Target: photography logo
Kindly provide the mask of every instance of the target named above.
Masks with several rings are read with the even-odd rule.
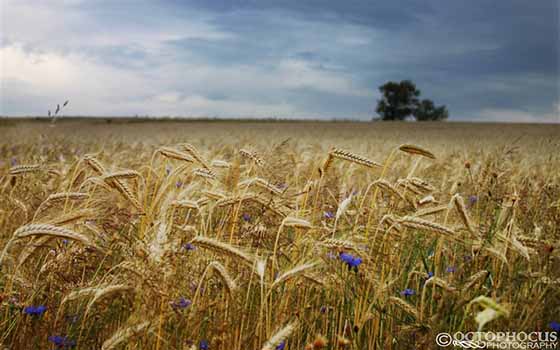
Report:
[[[448,333],[441,333],[437,334],[435,341],[437,345],[443,348],[476,349],[560,349],[557,332],[469,332],[465,333],[461,332],[456,332],[452,334]]]

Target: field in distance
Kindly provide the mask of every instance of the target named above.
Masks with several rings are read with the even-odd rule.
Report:
[[[560,316],[560,125],[461,123],[419,123],[151,121],[60,120],[54,123],[25,120],[1,120],[0,131],[0,345],[12,349],[45,348],[120,349],[434,349],[438,333],[481,331],[559,331]]]

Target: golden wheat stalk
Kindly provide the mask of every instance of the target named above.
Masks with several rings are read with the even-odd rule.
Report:
[[[388,192],[393,195],[404,201],[406,201],[405,197],[390,183],[386,180],[382,179],[379,179],[374,182],[373,181],[373,185],[378,187],[387,192]]]
[[[421,217],[426,216],[433,215],[444,212],[448,209],[448,205],[439,205],[441,206],[432,207],[421,209],[415,212],[413,216]]]
[[[398,306],[409,315],[415,317],[413,318],[417,320],[421,317],[420,316],[417,309],[412,305],[406,301],[400,298],[394,296],[390,296],[392,297],[389,297],[389,301],[393,304],[397,305]]]
[[[213,160],[211,164],[212,167],[217,168],[222,168],[226,169],[230,167],[231,165],[230,163],[222,160]]]
[[[216,261],[214,261],[209,264],[209,267],[213,269],[218,273],[222,280],[225,284],[229,294],[232,295],[237,288],[237,286],[235,282],[226,269],[222,264]]]
[[[252,267],[254,264],[254,258],[250,255],[244,252],[238,248],[226,243],[211,238],[200,236],[196,236],[198,237],[193,238],[190,243],[196,246],[211,250],[230,256],[237,258],[246,263]]]
[[[113,335],[102,344],[101,350],[111,350],[116,348],[122,343],[129,340],[131,338],[139,335],[143,332],[150,327],[151,321],[145,321],[134,325],[125,326],[116,331]]]
[[[257,177],[240,182],[237,186],[240,188],[245,188],[250,186],[255,185],[271,192],[275,194],[280,195],[283,193],[281,189],[278,188],[274,185],[264,179],[260,178]]]
[[[195,161],[189,155],[185,153],[169,147],[161,147],[155,151],[165,157],[177,160],[185,161],[186,162],[192,163]]]
[[[291,217],[287,217],[283,219],[281,226],[287,227],[291,227],[308,229],[312,228],[312,224],[308,221],[300,218]]]
[[[9,169],[9,175],[15,176],[16,175],[20,175],[28,173],[36,172],[40,170],[41,170],[41,166],[37,164],[34,164],[30,165],[20,165],[14,166]]]
[[[320,246],[321,245],[325,247],[331,249],[344,250],[342,249],[350,250],[354,250],[356,249],[355,244],[351,241],[339,239],[329,238],[320,242]]]
[[[48,224],[31,224],[20,227],[14,232],[13,239],[22,239],[30,237],[39,236],[39,237],[44,236],[69,239],[81,242],[83,244],[88,246],[97,247],[95,243],[88,237],[84,235],[65,228],[52,225]]]
[[[172,201],[171,205],[174,207],[179,208],[186,208],[190,209],[199,210],[200,208],[197,202],[192,200],[182,199],[184,200],[178,200]]]
[[[462,197],[458,194],[457,194],[453,196],[452,200],[455,207],[462,221],[465,226],[471,233],[475,233],[475,229],[473,224],[468,213]]]
[[[452,238],[457,238],[456,232],[450,228],[434,222],[429,221],[412,216],[405,216],[398,221],[401,225],[408,228],[417,229],[428,231],[436,233],[439,233]]]
[[[266,342],[263,346],[261,350],[275,350],[277,346],[292,334],[296,329],[298,325],[298,320],[295,320],[285,326],[279,330],[270,338]]]
[[[178,145],[182,148],[182,149],[199,163],[207,170],[211,173],[212,173],[211,168],[207,161],[193,145],[186,143]]]
[[[341,159],[355,163],[364,166],[371,168],[378,167],[382,167],[381,164],[375,162],[364,157],[342,149],[335,148],[329,152],[332,157]]]
[[[57,203],[66,202],[64,201],[70,200],[74,201],[85,200],[89,198],[89,194],[85,193],[77,192],[63,192],[59,193],[55,193],[48,196],[47,199],[40,204],[35,213],[34,216],[35,217],[44,210],[53,205]]]
[[[99,175],[106,173],[106,171],[103,165],[92,155],[85,155],[83,159],[86,164],[88,165]]]
[[[314,262],[308,263],[297,266],[283,273],[277,277],[274,281],[271,286],[271,290],[280,284],[301,274],[320,265],[319,260]]]
[[[216,174],[210,170],[205,168],[198,168],[193,170],[193,174],[200,177],[214,180],[215,178],[216,180]]]
[[[264,161],[260,158],[256,152],[251,151],[244,149],[240,149],[239,152],[241,155],[251,160],[260,167],[263,168],[265,165]]]
[[[428,158],[435,159],[436,159],[435,155],[431,152],[419,146],[414,145],[410,144],[404,144],[400,146],[399,145],[399,150],[406,153],[416,155],[420,155]]]
[[[101,177],[106,181],[116,180],[142,178],[141,174],[136,171],[132,170],[122,170],[124,171],[119,171],[106,174],[105,174]]]

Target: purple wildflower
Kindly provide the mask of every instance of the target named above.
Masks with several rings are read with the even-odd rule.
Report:
[[[554,331],[556,332],[560,332],[560,323],[556,321],[551,321],[553,322],[550,322],[548,326]]]
[[[190,306],[193,303],[189,300],[184,298],[185,297],[181,297],[176,301],[172,302],[171,307],[176,310],[177,309],[184,309]]]
[[[209,348],[209,344],[207,340],[201,340],[199,344],[199,349],[202,350],[208,350]]]
[[[285,349],[285,345],[286,345],[285,341],[282,341],[281,343],[277,345],[275,349],[278,350],[283,350]]]
[[[325,306],[321,306],[320,311],[320,313],[325,314],[327,311],[327,307]]]
[[[193,244],[189,243],[187,243],[182,247],[187,251],[191,251],[196,249],[196,248]]]
[[[334,218],[334,214],[330,211],[325,211],[324,214],[325,218],[330,219]]]
[[[342,261],[347,264],[347,265],[350,271],[353,267],[356,272],[358,270],[358,266],[362,263],[362,259],[358,257],[355,257],[350,254],[342,252],[339,256]]]
[[[453,266],[449,266],[448,268],[447,266],[446,272],[451,273],[452,273],[456,272],[456,268]]]
[[[29,306],[24,308],[24,313],[31,316],[41,316],[46,312],[47,308],[47,307],[43,305],[38,305],[40,306]]]
[[[475,195],[471,195],[468,200],[469,206],[470,207],[476,204],[478,200],[478,197]]]
[[[415,290],[408,288],[407,288],[399,293],[402,294],[400,295],[407,297],[414,295],[415,295]]]
[[[68,338],[69,337],[56,335],[57,336],[49,336],[48,339],[51,342],[59,349],[63,349],[74,348],[76,345],[76,341]]]
[[[244,213],[242,216],[242,217],[245,222],[249,222],[251,219],[250,215],[248,213]]]
[[[183,186],[183,182],[181,181],[177,181],[176,184],[176,188],[181,188]]]

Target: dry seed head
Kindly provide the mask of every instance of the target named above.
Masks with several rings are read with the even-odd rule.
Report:
[[[372,184],[386,191],[402,200],[406,200],[402,194],[391,184],[386,180],[382,179],[378,179]]]
[[[405,227],[424,230],[442,234],[454,238],[456,237],[456,232],[450,228],[437,223],[418,218],[418,217],[409,216],[405,216],[399,220],[399,223]]]
[[[122,343],[128,340],[132,337],[136,336],[148,329],[150,325],[150,321],[144,321],[146,322],[139,323],[135,325],[127,326],[123,327],[118,330],[107,340],[102,344],[101,350],[111,350],[116,348]]]
[[[124,171],[119,171],[111,173],[105,174],[101,177],[106,181],[116,180],[123,179],[130,179],[139,178],[142,176],[137,171],[131,170],[122,170]]]
[[[181,146],[186,153],[190,155],[197,161],[207,170],[211,173],[211,169],[208,163],[200,153],[193,145],[187,143],[179,145]]]
[[[211,263],[210,262],[209,267],[213,269],[218,273],[222,280],[225,284],[229,294],[232,295],[233,293],[237,288],[237,286],[235,282],[226,269],[222,264],[216,261],[215,261]]]
[[[15,176],[16,175],[20,175],[33,172],[37,172],[37,171],[41,170],[41,166],[36,164],[32,165],[20,165],[12,167],[9,170],[9,175]]]
[[[345,150],[334,148],[330,153],[333,157],[345,160],[364,166],[371,168],[377,167],[381,167],[381,165],[364,157]]]
[[[280,284],[307,271],[308,270],[315,268],[319,265],[320,265],[320,262],[316,261],[317,262],[313,262],[297,266],[283,273],[276,278],[271,287],[271,289]]]
[[[431,152],[419,146],[408,144],[404,144],[398,147],[403,152],[416,155],[420,155],[428,158],[435,159],[436,159],[435,155]]]
[[[179,160],[187,162],[194,162],[194,160],[187,154],[183,152],[177,150],[170,147],[162,147],[155,151],[167,158],[169,158]]]
[[[320,243],[323,246],[327,248],[341,250],[345,249],[348,250],[355,250],[355,246],[353,242],[346,240],[330,238],[325,240]]]
[[[465,226],[471,233],[475,232],[474,226],[469,216],[465,205],[462,197],[458,194],[456,194],[452,199],[454,205]]]
[[[261,350],[275,350],[278,345],[292,334],[298,325],[298,321],[295,320],[285,326],[281,329],[276,332],[272,337],[268,339],[264,345]]]
[[[92,155],[85,155],[84,158],[85,163],[89,165],[98,175],[104,174],[106,171],[103,165]]]
[[[238,185],[239,188],[245,188],[250,186],[255,185],[269,191],[275,194],[280,195],[282,194],[282,190],[281,190],[274,185],[270,183],[264,179],[260,178],[257,177],[240,182]]]
[[[292,217],[286,217],[282,222],[282,226],[289,227],[303,228],[308,229],[312,228],[312,226],[310,222],[306,220],[298,218]]]
[[[251,151],[244,149],[240,149],[239,152],[241,155],[251,160],[256,163],[259,167],[263,168],[265,164],[263,160],[258,156],[256,152]]]
[[[416,308],[406,301],[402,299],[397,297],[391,296],[390,298],[389,296],[389,301],[393,304],[397,305],[398,306],[404,311],[411,316],[413,316],[417,321],[420,317],[418,311]]]
[[[211,164],[212,167],[219,168],[228,168],[232,165],[231,164],[225,161],[221,160],[213,160]]]
[[[248,264],[248,265],[252,267],[254,263],[254,258],[250,255],[235,247],[229,244],[222,242],[216,240],[211,238],[200,236],[196,236],[190,243],[196,246],[211,250],[230,256],[237,258]]]

